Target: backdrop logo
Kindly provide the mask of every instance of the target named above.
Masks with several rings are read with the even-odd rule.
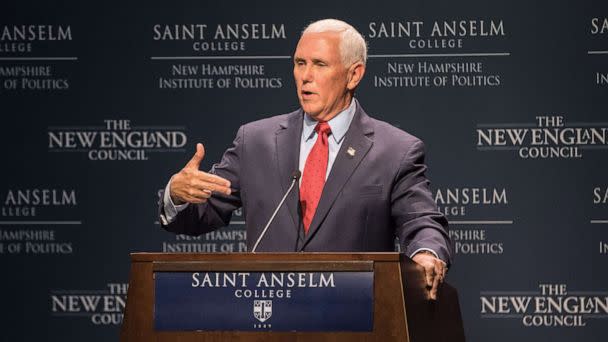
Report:
[[[1,199],[0,254],[46,255],[51,254],[64,255],[72,253],[74,248],[72,242],[59,239],[61,233],[48,227],[67,225],[80,225],[81,221],[76,220],[72,217],[65,217],[65,215],[73,215],[74,210],[78,205],[77,194],[74,189],[44,188],[27,188],[23,189],[9,189],[4,192],[0,193]]]
[[[608,204],[608,187],[595,187],[593,190],[593,204],[599,205]]]
[[[274,61],[291,60],[291,53],[285,53],[283,41],[287,40],[286,25],[281,23],[221,23],[215,24],[196,23],[192,24],[156,24],[152,26],[152,38],[161,56],[149,57],[154,61],[172,61],[170,67],[160,63],[162,69],[158,69],[155,78],[155,86],[159,89],[173,90],[242,89],[275,89],[282,88],[284,83],[282,76],[274,66]],[[182,52],[187,55],[176,56],[176,47]],[[280,51],[279,54],[269,55],[269,50]],[[166,56],[168,50],[170,55]]]
[[[220,252],[224,253],[229,252],[247,252],[246,237],[246,231],[239,227],[236,228],[224,228],[201,235],[197,236],[191,236],[179,234],[175,236],[174,241],[164,241],[162,244],[162,252],[167,253],[207,253]]]
[[[585,327],[589,318],[599,319],[608,317],[608,292],[582,291],[573,291],[567,292],[567,284],[558,284],[540,283],[537,291],[512,292],[504,291],[498,291],[480,292],[481,317],[485,319],[520,319],[523,326],[528,327]]]
[[[389,59],[381,69],[374,70],[375,65],[370,63],[371,80],[375,88],[434,88],[457,87],[462,88],[497,87],[502,85],[502,74],[495,70],[496,64],[491,62],[489,58],[503,58],[510,55],[509,50],[495,51],[506,41],[507,31],[505,22],[501,19],[465,19],[461,18],[441,21],[374,21],[368,23],[366,36],[370,41],[401,40],[398,44],[389,45],[400,49],[392,51],[376,51],[369,56],[371,60],[380,59]]]
[[[608,73],[606,73],[596,72],[596,78],[595,80],[597,85],[608,85]]]
[[[573,158],[582,158],[582,150],[592,148],[608,148],[608,127],[593,127],[593,123],[576,123],[566,124],[563,116],[536,116],[536,126],[528,124],[479,124],[476,130],[477,140],[477,149],[481,151],[510,150],[515,150],[521,159]]]
[[[29,25],[8,25],[0,26],[0,53],[29,53],[33,51],[35,43],[44,42],[72,41],[72,31],[70,25],[37,25],[31,24]]]
[[[4,42],[9,41],[49,41],[72,40],[71,25],[64,26],[60,25],[4,25],[1,29],[0,41]]]
[[[85,153],[89,160],[99,161],[104,160],[148,160],[151,153],[170,152],[184,152],[187,141],[184,127],[158,127],[150,126],[132,127],[130,120],[104,120],[104,126],[84,127],[48,127],[48,147],[50,152],[68,152]]]
[[[0,229],[0,254],[6,254],[47,255],[51,254],[60,255],[72,254],[73,250],[73,246],[71,242],[59,241],[55,230],[43,229],[31,229]]]
[[[435,194],[435,200],[439,209],[444,215],[453,216],[466,216],[466,207],[477,206],[496,206],[508,204],[507,193],[506,188],[488,188],[465,187],[461,188],[442,188],[437,190]]]
[[[101,290],[57,290],[51,291],[50,299],[51,311],[51,315],[57,317],[87,317],[94,325],[119,325],[122,323],[123,313],[125,307],[128,284],[118,283],[108,283],[105,289]]]
[[[50,65],[10,65],[8,66],[0,66],[0,89],[11,90],[65,90],[69,89],[69,80],[66,78],[54,78],[54,67]]]
[[[489,208],[504,208],[509,205],[509,201],[506,188],[466,187],[455,187],[453,188],[439,188],[435,193],[435,201],[439,210],[449,219],[451,228],[449,234],[454,244],[454,249],[457,254],[477,255],[500,254],[504,253],[504,246],[502,241],[489,238],[492,233],[488,234],[488,228],[497,225],[510,225],[513,220],[497,220],[493,218],[481,217],[482,213],[487,214],[493,210]]]
[[[602,225],[608,225],[608,216],[606,216],[606,207],[608,204],[608,186],[598,186],[593,188],[592,195],[592,199],[593,207],[600,209],[597,213],[598,217],[594,217],[590,220],[592,224]],[[604,255],[608,255],[608,241],[603,241],[599,240],[599,254]]]
[[[283,81],[281,77],[267,77],[265,65],[261,64],[243,64],[215,65],[206,63],[201,65],[177,64],[172,64],[170,68],[170,73],[169,77],[158,77],[158,89],[267,89],[283,88]]]
[[[37,216],[38,210],[42,208],[63,207],[77,207],[77,199],[75,190],[71,189],[52,189],[34,188],[32,189],[11,189],[7,190],[3,197],[2,206],[2,217],[32,217]]]
[[[590,31],[592,35],[599,35],[608,34],[608,18],[601,18],[597,17],[591,19],[591,29]]]
[[[455,20],[434,21],[430,23],[426,23],[423,21],[411,21],[369,22],[366,37],[369,39],[408,39],[407,46],[412,49],[439,48],[445,49],[462,48],[464,39],[469,38],[483,38],[502,37],[506,36],[503,20],[486,19],[474,20],[459,19]]]
[[[162,242],[161,251],[165,253],[192,253],[231,252],[247,252],[245,222],[243,216],[242,208],[238,208],[233,212],[232,219],[229,226],[197,236],[192,236],[181,234],[172,234],[168,235],[170,239]],[[159,189],[156,194],[158,201],[164,194],[164,189]],[[159,221],[155,221],[154,224],[159,225]]]
[[[591,45],[595,48],[588,51],[589,58],[594,59],[598,59],[605,58],[605,56],[608,52],[605,47],[605,39],[608,34],[608,18],[595,17],[591,19],[590,25],[591,23],[590,31],[591,37],[595,38],[595,42]],[[608,71],[605,66],[605,63],[590,63],[590,65],[596,65],[598,69],[595,70],[595,84],[601,86],[608,86]]]
[[[152,26],[153,32],[152,37],[154,41],[183,41],[188,43],[193,51],[198,52],[225,52],[246,51],[246,41],[269,40],[286,39],[285,24],[252,23],[232,24],[223,24],[211,25],[199,23],[200,24],[156,24]]]
[[[0,65],[0,90],[15,91],[64,91],[70,89],[70,80],[67,74],[73,70],[66,68],[66,62],[54,63],[58,61],[76,61],[78,57],[57,55],[61,50],[70,46],[67,42],[72,42],[72,26],[66,25],[26,24],[28,25],[0,25],[0,55],[7,65]],[[21,61],[28,61],[25,63],[18,63]]]

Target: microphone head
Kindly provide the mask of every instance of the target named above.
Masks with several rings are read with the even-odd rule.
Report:
[[[292,180],[299,180],[299,179],[301,176],[301,171],[299,170],[297,170],[293,172],[291,176]]]

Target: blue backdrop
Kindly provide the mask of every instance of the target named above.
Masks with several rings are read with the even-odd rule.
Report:
[[[2,149],[2,180],[0,184],[0,258],[3,274],[0,296],[3,340],[116,341],[126,297],[130,251],[176,252],[245,251],[244,220],[236,213],[230,227],[194,239],[163,232],[155,217],[158,192],[190,158],[197,142],[204,142],[207,153],[202,168],[208,169],[231,143],[240,124],[295,109],[298,105],[291,73],[291,57],[301,30],[311,21],[332,16],[350,22],[364,35],[370,46],[369,68],[356,96],[368,112],[425,140],[429,175],[439,208],[448,215],[457,256],[447,280],[459,289],[466,334],[469,341],[549,340],[554,341],[604,341],[608,316],[608,278],[605,273],[608,257],[608,113],[608,4],[604,1],[406,1],[366,2],[205,2],[197,1],[129,3],[11,2],[0,4],[0,145]]]

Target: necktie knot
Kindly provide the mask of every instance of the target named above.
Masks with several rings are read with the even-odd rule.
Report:
[[[328,135],[331,133],[331,129],[329,125],[326,121],[320,121],[315,127],[315,131],[320,135]]]

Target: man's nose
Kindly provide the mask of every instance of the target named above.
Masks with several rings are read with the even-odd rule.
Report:
[[[304,67],[302,74],[302,80],[304,83],[308,83],[312,81],[313,79],[313,74],[312,67],[309,65],[308,65]]]

